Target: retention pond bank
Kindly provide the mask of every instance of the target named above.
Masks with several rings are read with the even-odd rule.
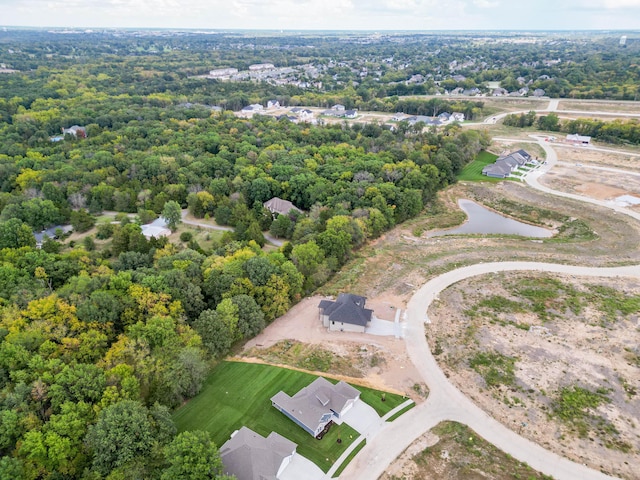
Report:
[[[551,237],[555,233],[551,230],[531,225],[514,220],[492,211],[470,200],[462,199],[458,201],[460,208],[467,214],[468,220],[458,228],[436,231],[428,234],[429,237],[466,234],[492,234],[517,235],[526,237],[547,238]]]

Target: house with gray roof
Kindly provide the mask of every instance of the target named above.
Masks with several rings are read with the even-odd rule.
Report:
[[[321,300],[319,304],[319,309],[320,319],[325,327],[332,331],[343,331],[364,333],[372,318],[373,314],[373,310],[365,309],[366,298],[357,295],[341,293],[335,301],[329,300]]]
[[[223,444],[219,451],[224,468],[224,474],[233,475],[239,480],[276,480],[280,478],[283,472],[296,454],[297,445],[278,433],[272,432],[265,438],[247,427],[243,427],[234,432],[229,440]]]
[[[47,238],[50,239],[55,240],[59,238],[59,234],[64,235],[72,231],[72,225],[56,225],[51,227],[40,232],[34,232],[34,236],[36,241],[36,248],[41,248]]]
[[[274,197],[267,201],[263,203],[263,206],[269,210],[275,218],[278,214],[285,215],[292,211],[301,213],[302,211],[296,207],[293,203],[287,200],[282,199],[278,197]]]
[[[334,421],[341,420],[359,399],[361,392],[343,381],[333,384],[324,378],[319,377],[309,385],[300,390],[292,398],[282,390],[271,398],[272,405],[314,437],[321,439]]]
[[[488,165],[483,168],[482,173],[484,175],[495,178],[507,178],[512,172],[520,167],[525,165],[533,160],[530,154],[521,148],[520,150],[513,152],[508,155],[499,157],[493,164]]]
[[[498,162],[485,166],[482,171],[482,174],[494,178],[505,178],[509,176],[512,170],[510,166],[505,163],[501,162]]]

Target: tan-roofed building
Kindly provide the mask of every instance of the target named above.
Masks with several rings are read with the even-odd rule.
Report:
[[[277,480],[296,454],[296,444],[275,432],[271,432],[266,438],[246,427],[242,427],[241,429],[233,433],[230,439],[221,446],[220,452],[225,474],[233,475],[239,480]]]
[[[288,214],[292,210],[298,212],[303,212],[296,207],[293,203],[287,200],[282,199],[278,197],[274,197],[263,204],[263,206],[266,208],[275,216],[279,214],[284,215]]]

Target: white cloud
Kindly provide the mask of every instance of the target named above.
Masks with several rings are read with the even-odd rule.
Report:
[[[499,6],[500,2],[496,0],[492,1],[488,0],[473,0],[473,4],[478,7],[481,8],[495,8]]]
[[[411,30],[523,28],[577,28],[640,28],[640,15],[629,14],[629,10],[640,8],[640,0],[538,0],[524,4],[522,0],[503,1],[499,0],[0,0],[0,24],[46,26],[211,28],[216,29],[270,29]]]
[[[640,0],[603,0],[603,6],[608,9],[629,8],[640,8]]]

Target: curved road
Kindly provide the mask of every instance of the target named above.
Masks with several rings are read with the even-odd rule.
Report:
[[[537,470],[561,480],[590,480],[614,478],[564,458],[518,435],[491,417],[477,406],[447,379],[432,355],[425,336],[424,324],[428,321],[427,310],[438,294],[449,286],[470,277],[500,271],[536,271],[598,277],[627,277],[640,278],[640,265],[606,268],[599,268],[532,262],[495,262],[474,265],[454,270],[432,279],[417,291],[407,305],[407,327],[405,339],[409,356],[430,389],[428,400],[406,413],[392,423],[387,425],[382,433],[369,439],[365,446],[343,472],[340,478],[352,480],[366,480],[377,479],[394,460],[416,439],[442,421],[451,420],[466,424],[482,437],[500,449]],[[549,170],[557,161],[557,155],[543,138],[532,135],[547,153],[547,164],[525,177],[530,186],[551,194],[611,208],[640,220],[640,214],[627,209],[589,198],[553,190],[539,184],[538,178]]]
[[[232,227],[216,225],[210,225],[210,224],[195,222],[197,221],[187,220],[186,218],[189,212],[188,209],[183,209],[181,214],[182,216],[182,223],[189,225],[196,226],[201,228],[222,231],[231,231],[235,230]],[[282,246],[284,242],[274,237],[268,233],[263,232],[263,235],[267,241],[278,247]]]

